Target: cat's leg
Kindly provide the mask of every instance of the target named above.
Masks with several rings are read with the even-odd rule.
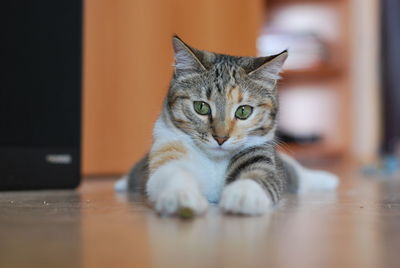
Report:
[[[339,180],[337,176],[331,173],[325,171],[319,170],[315,170],[309,169],[300,165],[296,160],[289,156],[283,153],[280,153],[279,156],[282,161],[287,165],[294,169],[295,174],[294,174],[297,178],[297,193],[303,193],[313,191],[318,191],[331,190],[336,189],[339,183]]]
[[[148,177],[149,169],[148,171],[149,162],[149,158],[147,153],[140,161],[135,164],[128,174],[123,176],[115,183],[114,187],[117,192],[124,192],[129,191],[143,193],[143,189]]]
[[[281,193],[283,190],[283,181],[278,175],[275,164],[274,153],[264,148],[260,147],[247,149],[233,157],[232,161],[228,168],[227,175],[226,185],[221,197],[220,206],[224,212],[248,215],[260,215],[265,213],[271,208],[273,204],[279,201]]]
[[[201,192],[192,167],[196,165],[187,157],[184,150],[177,147],[179,143],[176,143],[162,146],[155,150],[150,154],[150,176],[146,186],[146,191],[149,198],[154,204],[154,208],[161,214],[170,215],[178,213],[181,208],[189,208],[196,214],[203,214],[207,209],[208,205],[207,201]]]

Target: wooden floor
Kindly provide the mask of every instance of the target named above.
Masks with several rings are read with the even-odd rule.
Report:
[[[119,267],[308,267],[400,267],[400,178],[364,178],[353,167],[335,168],[343,180],[337,192],[308,194],[301,196],[291,196],[271,213],[263,217],[247,218],[221,215],[217,207],[212,207],[206,216],[193,220],[185,220],[158,217],[141,202],[132,197],[120,196],[114,193],[112,179],[86,179],[78,191],[57,191],[0,193],[0,268],[19,267]]]

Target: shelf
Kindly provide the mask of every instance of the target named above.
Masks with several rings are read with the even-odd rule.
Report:
[[[314,79],[331,78],[339,76],[343,72],[341,72],[340,68],[332,66],[323,66],[319,67],[318,67],[306,69],[296,69],[284,70],[281,75],[283,79],[287,80],[290,79]]]
[[[332,113],[346,114],[351,112],[350,102],[351,74],[350,66],[351,60],[348,56],[351,52],[350,41],[352,37],[348,29],[348,25],[351,20],[349,10],[349,0],[265,0],[265,20],[263,28],[264,34],[275,34],[276,44],[269,42],[271,47],[280,45],[284,42],[291,44],[285,46],[294,49],[298,45],[298,50],[291,55],[292,62],[287,62],[287,66],[299,69],[284,69],[281,75],[282,79],[279,83],[279,89],[283,95],[293,93],[293,98],[298,93],[306,93],[300,97],[309,98],[312,104],[312,98],[328,98],[332,97],[340,101],[332,100],[332,106],[323,107],[317,106],[321,114],[316,114],[315,118],[326,115],[328,119]],[[335,124],[334,133],[331,133],[318,142],[307,144],[301,144],[289,143],[282,146],[282,151],[288,153],[301,160],[313,162],[339,159],[348,155],[350,150],[348,146],[350,136],[348,122],[344,120],[334,120],[331,124]],[[306,39],[293,39],[299,33],[311,33],[315,35],[317,40],[313,43]],[[287,107],[291,107],[288,103],[295,100],[285,96],[282,100]],[[304,57],[308,52],[312,58],[308,57],[306,62],[300,58],[293,58],[296,54]],[[325,133],[325,127],[321,125],[321,132]],[[320,89],[323,90],[327,89],[327,92],[316,92]],[[306,45],[311,50],[305,50]],[[297,22],[302,22],[302,24],[296,25]],[[312,48],[315,54],[310,53]],[[313,116],[308,120],[314,120]],[[293,37],[289,38],[292,33]]]

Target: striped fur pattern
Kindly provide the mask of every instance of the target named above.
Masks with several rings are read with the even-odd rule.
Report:
[[[219,203],[224,212],[252,215],[262,214],[279,201],[284,193],[289,191],[293,192],[300,188],[299,179],[301,167],[282,157],[277,153],[274,138],[279,108],[276,86],[280,71],[287,56],[287,51],[268,57],[237,57],[197,50],[187,45],[177,37],[173,37],[175,57],[175,70],[160,118],[156,122],[153,134],[153,145],[148,155],[134,167],[128,178],[129,188],[145,192],[154,204],[155,209],[162,214],[175,214],[183,207],[192,209],[196,214],[201,214],[206,210],[208,202]],[[252,107],[250,115],[244,119],[236,116],[236,112],[244,105]],[[202,102],[209,107],[205,114],[200,114],[194,107],[194,102]]]
[[[271,199],[272,203],[277,203],[279,201],[281,194],[285,189],[286,185],[286,181],[282,177],[278,176],[276,168],[277,164],[275,149],[270,146],[266,145],[264,146],[250,147],[238,153],[232,158],[227,170],[226,184],[228,184],[240,179],[251,179],[259,183]]]

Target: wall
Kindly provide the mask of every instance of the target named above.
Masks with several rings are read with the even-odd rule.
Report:
[[[379,17],[379,0],[352,0],[352,53],[352,101],[351,120],[353,133],[352,138],[351,151],[356,159],[363,163],[368,163],[376,159],[378,154],[380,145],[381,127],[380,93],[381,89],[380,85],[379,50],[380,32],[379,28],[380,24]]]

